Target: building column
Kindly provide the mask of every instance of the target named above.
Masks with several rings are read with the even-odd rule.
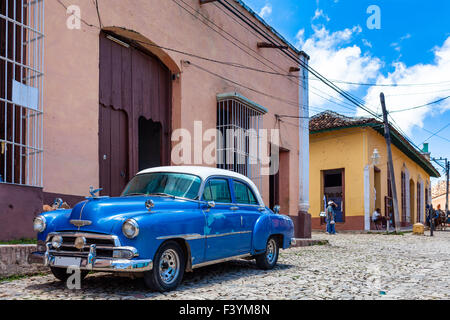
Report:
[[[405,175],[405,191],[406,211],[406,221],[410,223],[412,222],[411,216],[410,199],[410,175],[408,170],[405,165],[404,169]]]
[[[364,169],[364,230],[366,231],[370,231],[370,206],[371,200],[370,194],[371,196],[370,181],[370,170],[371,166],[370,165],[366,165]]]
[[[301,70],[301,78],[299,90],[299,161],[299,191],[298,214],[297,221],[293,222],[296,224],[295,237],[300,238],[311,238],[311,216],[308,212],[310,207],[309,200],[309,102],[308,79],[308,70],[304,66]],[[309,60],[309,56],[302,52],[300,54],[300,59],[304,65],[308,66]]]

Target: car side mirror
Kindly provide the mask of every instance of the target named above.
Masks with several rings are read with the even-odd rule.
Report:
[[[280,205],[275,205],[273,209],[274,213],[279,214],[280,210]]]
[[[207,204],[208,208],[214,208],[216,205],[214,201],[208,201]]]

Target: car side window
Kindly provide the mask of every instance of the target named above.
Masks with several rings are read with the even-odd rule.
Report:
[[[205,187],[203,195],[203,200],[208,201],[214,201],[220,203],[231,203],[231,195],[228,182],[226,179],[213,179],[209,180]]]
[[[236,203],[245,204],[257,205],[258,203],[253,193],[249,187],[245,184],[234,180],[234,190],[236,201]]]

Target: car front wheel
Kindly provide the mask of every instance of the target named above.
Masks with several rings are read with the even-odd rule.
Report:
[[[270,237],[267,242],[266,247],[265,253],[261,254],[256,257],[256,263],[259,268],[265,270],[273,269],[277,262],[279,253],[279,245],[277,239],[274,237]]]
[[[173,241],[170,241],[163,244],[156,253],[153,265],[153,270],[149,271],[144,274],[144,279],[145,283],[151,290],[163,292],[170,291],[176,288],[181,282],[184,274],[185,264],[185,259],[183,251],[177,242]]]

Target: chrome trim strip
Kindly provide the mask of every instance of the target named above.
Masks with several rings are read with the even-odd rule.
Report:
[[[149,259],[150,260],[133,260],[119,259],[115,260],[111,259],[96,258],[91,269],[88,268],[88,262],[87,258],[82,257],[80,269],[83,270],[101,271],[108,272],[142,272],[149,271],[153,269],[153,261]],[[40,264],[48,266],[54,266],[54,256],[49,256],[48,263],[46,264],[47,260],[46,256],[41,252],[32,252],[28,257],[27,261],[31,264]]]
[[[206,238],[212,238],[226,236],[232,235],[243,234],[252,233],[252,231],[241,231],[239,232],[235,232],[219,234],[207,235]]]
[[[52,232],[47,235],[46,242],[50,241],[50,238],[55,235],[67,236],[74,237],[84,237],[88,239],[90,238],[95,239],[109,240],[113,240],[114,241],[114,245],[115,247],[119,247],[121,246],[120,241],[118,237],[114,235],[107,235],[94,233],[76,232]]]
[[[82,216],[82,213],[84,208],[89,201],[90,200],[86,200],[81,209],[80,212],[79,220],[81,220]]]
[[[162,236],[155,238],[158,240],[164,240],[176,238],[181,238],[186,240],[190,240],[205,239],[219,237],[233,235],[243,234],[252,233],[251,229],[248,231],[243,231],[226,233],[218,234],[207,235],[193,234],[182,234],[176,235]]]
[[[209,265],[219,263],[237,259],[243,258],[251,256],[250,252],[246,254],[240,255],[225,258],[214,260],[208,261],[193,265],[192,268],[193,269]]]
[[[181,235],[176,235],[162,236],[155,238],[158,240],[163,240],[175,238],[182,238],[186,240],[193,240],[205,238],[203,235],[197,234],[179,234]]]

